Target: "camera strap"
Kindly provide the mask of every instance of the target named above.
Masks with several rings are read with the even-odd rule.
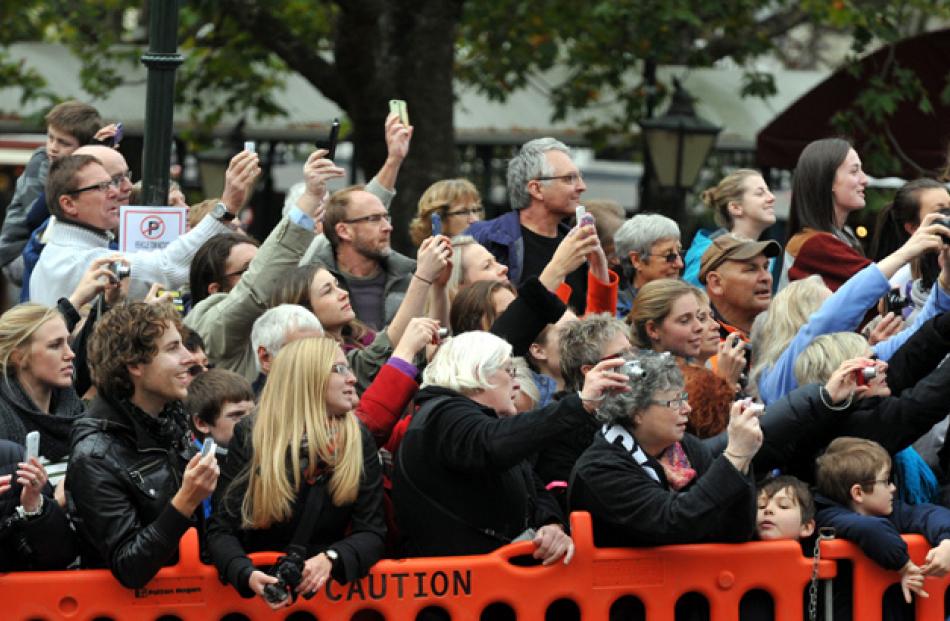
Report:
[[[300,551],[302,557],[306,559],[307,542],[310,538],[322,509],[325,486],[328,476],[326,472],[318,476],[314,484],[307,484],[306,491],[306,498],[302,514],[287,549],[287,552]]]

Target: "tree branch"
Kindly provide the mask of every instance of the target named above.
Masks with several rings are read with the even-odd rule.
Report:
[[[291,68],[320,90],[322,94],[344,109],[348,106],[346,90],[335,65],[325,60],[320,54],[313,42],[300,40],[285,23],[270,12],[260,8],[260,4],[253,0],[220,0],[221,13],[230,15],[241,27],[249,32],[265,32],[268,36],[257,39],[266,47],[278,56]]]
[[[754,28],[755,34],[766,39],[770,39],[785,34],[794,27],[808,22],[809,16],[806,12],[797,7],[792,7],[786,11],[774,14],[760,21]],[[730,56],[748,47],[748,44],[737,40],[732,36],[710,39],[704,51],[709,57],[715,60]]]

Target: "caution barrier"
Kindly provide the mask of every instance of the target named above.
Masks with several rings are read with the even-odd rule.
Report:
[[[646,549],[594,548],[589,514],[575,512],[571,517],[576,553],[571,565],[523,566],[512,560],[530,555],[534,548],[530,542],[512,544],[483,556],[384,560],[377,564],[366,578],[345,586],[331,581],[313,600],[300,599],[291,607],[273,613],[260,598],[242,599],[232,587],[220,583],[215,568],[199,561],[196,534],[192,529],[182,540],[179,564],[164,568],[143,590],[124,589],[106,570],[19,573],[0,574],[0,619],[43,619],[147,621],[242,619],[411,620],[428,607],[440,608],[454,620],[477,620],[486,608],[508,608],[521,620],[540,620],[556,609],[556,617],[607,621],[612,607],[639,599],[649,621],[673,621],[676,602],[685,594],[696,593],[707,599],[712,620],[737,619],[740,600],[749,590],[760,589],[772,596],[777,621],[800,621],[803,617],[803,594],[811,578],[812,564],[794,541],[674,546]],[[837,574],[835,561],[821,560],[818,576],[826,580]],[[258,564],[274,562],[275,552],[252,556]],[[835,544],[828,551],[843,555],[852,552]]]
[[[853,568],[852,619],[882,619],[882,603],[884,592],[891,586],[900,582],[900,576],[897,572],[884,569],[866,557],[856,544],[844,540],[837,539],[821,541],[821,555],[823,559],[851,562]],[[915,597],[915,617],[917,621],[943,620],[948,617],[945,611],[945,593],[950,583],[950,575],[940,578],[927,578],[924,587],[928,594],[928,598]],[[931,548],[926,539],[919,535],[906,535],[902,537],[907,544],[911,559],[916,565],[922,565],[927,553]]]

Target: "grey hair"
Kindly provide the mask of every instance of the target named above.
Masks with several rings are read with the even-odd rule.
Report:
[[[466,395],[470,395],[482,390],[496,387],[487,379],[506,364],[511,359],[512,347],[508,342],[493,334],[480,331],[469,331],[443,341],[433,358],[424,370],[421,387],[434,386],[444,387]]]
[[[625,221],[621,227],[614,234],[615,253],[618,258],[629,260],[629,252],[637,252],[644,262],[649,262],[649,254],[654,244],[659,240],[671,238],[681,241],[681,232],[676,222],[669,218],[658,214],[648,213],[646,214],[638,214]]]
[[[530,180],[542,176],[552,176],[554,172],[553,168],[547,161],[545,153],[554,150],[563,152],[570,157],[571,153],[569,148],[563,143],[551,137],[545,137],[530,141],[524,144],[518,154],[509,161],[507,172],[507,184],[509,201],[513,210],[520,210],[530,206],[531,198],[526,186]]]
[[[685,384],[683,376],[673,356],[666,353],[657,353],[650,350],[642,350],[623,357],[629,363],[617,369],[628,374],[629,392],[608,392],[595,414],[598,421],[607,424],[618,424],[632,428],[634,416],[650,407],[656,393],[660,391],[683,388]]]
[[[305,329],[323,332],[323,328],[319,320],[310,310],[295,304],[281,304],[266,311],[254,322],[251,332],[251,345],[255,353],[254,360],[260,372],[260,362],[256,353],[262,345],[271,356],[276,356],[279,351],[286,343],[287,335],[295,331]]]
[[[526,395],[531,399],[534,408],[539,407],[541,398],[540,392],[536,383],[532,372],[525,358],[521,357],[514,357],[512,360],[512,367],[515,372],[515,377],[520,387],[520,391]]]
[[[799,386],[814,383],[824,384],[844,361],[857,357],[868,356],[870,352],[870,346],[866,339],[859,334],[851,332],[838,332],[818,336],[800,353],[794,364],[794,374]]]
[[[572,391],[580,390],[584,382],[584,375],[580,368],[585,365],[596,365],[602,357],[604,344],[619,333],[629,337],[628,327],[620,320],[607,313],[586,316],[579,320],[567,323],[561,328],[559,348],[561,372],[565,385],[565,390]]]

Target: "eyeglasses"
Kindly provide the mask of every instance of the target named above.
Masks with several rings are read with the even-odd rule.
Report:
[[[63,194],[74,195],[93,190],[102,192],[106,192],[111,187],[118,188],[121,182],[122,181],[116,182],[114,178],[110,178],[110,180],[101,182],[73,190],[64,192]]]
[[[574,172],[565,175],[553,176],[539,176],[534,179],[540,181],[559,180],[571,185],[577,185],[584,180],[580,172]]]
[[[671,251],[664,254],[649,253],[648,257],[649,256],[661,257],[664,258],[665,262],[671,264],[676,263],[677,261],[682,259],[683,255],[682,251]]]
[[[886,487],[893,484],[893,477],[889,476],[888,478],[884,479],[878,479],[863,481],[860,483],[863,485],[868,485],[873,486],[879,483]]]
[[[679,397],[671,400],[651,400],[650,403],[663,406],[672,409],[678,410],[682,409],[688,405],[688,398],[689,396],[687,392],[682,392]]]
[[[387,213],[383,214],[376,214],[345,220],[342,221],[347,224],[354,224],[364,222],[375,224],[380,223],[384,218],[386,222],[391,222],[392,216]]]
[[[351,369],[347,364],[340,363],[336,363],[331,366],[331,372],[346,376],[347,375],[355,375]]]
[[[123,172],[112,176],[111,179],[112,182],[115,187],[121,187],[123,181],[128,180],[131,184],[132,178],[131,171],[127,170]]]
[[[484,216],[484,208],[481,204],[453,211],[446,211],[446,216],[450,217],[455,216],[467,216],[471,215],[480,216]],[[448,204],[442,208],[444,209],[448,209]]]
[[[636,353],[636,350],[632,348],[628,348],[616,353],[607,355],[599,359],[598,362],[602,362],[606,360],[617,359],[623,358],[628,355],[632,355]]]

